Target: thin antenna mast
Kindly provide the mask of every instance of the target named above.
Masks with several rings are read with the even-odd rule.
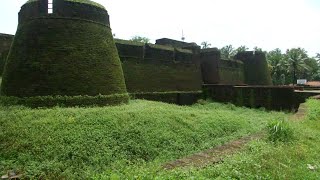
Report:
[[[182,36],[181,40],[184,41],[185,41],[184,31],[182,29]]]

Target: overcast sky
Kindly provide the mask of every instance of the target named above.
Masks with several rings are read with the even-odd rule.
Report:
[[[256,46],[268,51],[276,48],[280,48],[284,51],[289,48],[302,47],[306,49],[312,57],[320,51],[320,0],[196,0],[198,1],[190,0],[94,0],[105,6],[109,13],[110,17],[112,31],[118,38],[129,39],[133,36],[138,35],[147,37],[153,41],[165,37],[180,40],[182,36],[182,29],[187,42],[195,42],[199,44],[204,41],[208,41],[214,47],[220,48],[226,45],[231,44],[236,47],[242,45],[246,45],[251,49]],[[14,34],[17,26],[17,15],[21,6],[27,0],[0,0],[0,33]]]

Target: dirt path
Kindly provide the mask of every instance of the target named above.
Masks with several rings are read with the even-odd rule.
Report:
[[[180,167],[194,166],[195,167],[201,167],[205,166],[209,164],[213,164],[218,163],[223,161],[223,157],[227,155],[232,154],[238,151],[246,144],[253,140],[261,138],[263,135],[263,133],[258,133],[260,134],[255,134],[250,136],[241,138],[239,139],[211,149],[198,153],[191,155],[187,157],[170,162],[163,165],[164,169],[168,169],[168,170]]]
[[[303,104],[300,104],[300,105],[297,112],[290,117],[290,120],[295,121],[299,121],[303,120],[307,113],[307,106],[304,102]]]
[[[226,155],[230,155],[235,153],[245,146],[244,145],[254,140],[262,138],[265,134],[264,132],[260,132],[260,133],[255,134],[232,141],[220,146],[206,150],[202,152],[198,153],[167,163],[163,165],[163,168],[169,170],[181,167],[186,167],[190,166],[199,167],[203,167],[209,164],[213,164],[218,163],[223,161],[223,159]],[[300,105],[298,110],[295,114],[290,117],[290,120],[295,121],[299,121],[303,120],[307,113],[307,107],[305,103],[304,103]]]

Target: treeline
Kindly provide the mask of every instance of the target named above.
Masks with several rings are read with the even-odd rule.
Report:
[[[296,79],[306,79],[309,81],[320,81],[320,56],[319,52],[315,57],[310,57],[307,52],[304,48],[295,48],[289,49],[283,52],[278,48],[268,52],[261,49],[262,48],[255,47],[254,50],[257,51],[261,51],[265,52],[269,67],[273,83],[275,85],[296,84]],[[249,50],[246,46],[241,46],[235,49],[232,45],[228,45],[220,48],[221,54],[222,59],[229,59],[233,57],[236,53]]]

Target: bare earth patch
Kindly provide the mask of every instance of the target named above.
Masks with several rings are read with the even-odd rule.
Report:
[[[256,134],[245,137],[239,139],[211,149],[198,153],[191,155],[187,157],[170,162],[163,165],[163,168],[169,170],[180,167],[186,167],[190,166],[199,167],[203,167],[209,164],[213,164],[218,163],[223,161],[223,157],[234,153],[241,149],[246,144],[253,140],[260,139],[263,135],[263,133],[259,133],[257,134]]]

